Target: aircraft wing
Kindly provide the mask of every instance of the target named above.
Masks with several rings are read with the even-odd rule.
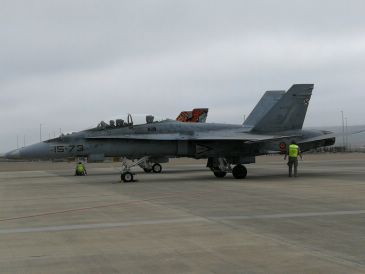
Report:
[[[250,143],[253,143],[265,141],[274,141],[288,138],[299,137],[296,135],[286,136],[264,135],[260,134],[240,133],[223,133],[217,134],[216,132],[211,134],[206,133],[202,134],[190,134],[192,135],[184,134],[179,134],[175,133],[171,134],[132,134],[128,135],[98,136],[87,137],[86,139],[93,140],[142,140],[165,141],[181,141],[185,140],[200,141],[242,141]]]

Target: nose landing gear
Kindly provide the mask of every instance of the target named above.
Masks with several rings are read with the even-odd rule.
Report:
[[[134,175],[130,172],[125,172],[121,174],[121,180],[126,183],[129,182],[133,182],[134,178]]]
[[[125,182],[125,183],[134,181],[134,177],[135,173],[131,172],[131,168],[138,165],[139,166],[147,173],[153,172],[154,173],[160,173],[162,172],[162,168],[161,164],[157,163],[155,163],[152,165],[150,161],[148,156],[146,156],[136,161],[132,161],[125,158],[122,159],[121,181]]]
[[[129,160],[126,158],[122,158],[122,162],[121,179],[124,183],[133,182],[134,180],[134,173],[131,172],[131,168],[138,165],[142,165],[143,163],[147,162],[149,157],[147,156],[142,158],[137,161],[133,161]]]

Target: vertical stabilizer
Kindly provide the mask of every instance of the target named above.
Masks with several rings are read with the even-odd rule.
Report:
[[[285,93],[285,91],[266,91],[265,93],[253,110],[244,122],[243,125],[246,127],[254,127],[271,109],[280,99]]]
[[[301,129],[303,125],[309,103],[314,85],[312,84],[297,84],[292,86],[268,112],[264,116],[253,128],[252,130],[260,132],[276,132],[290,130],[294,130]]]
[[[206,122],[209,109],[207,108],[196,108],[198,109],[193,109],[192,114],[192,122],[206,123],[204,122]]]
[[[202,123],[205,123],[207,118],[209,109],[207,108],[197,108],[190,111],[184,111],[180,113],[176,120],[182,122]]]

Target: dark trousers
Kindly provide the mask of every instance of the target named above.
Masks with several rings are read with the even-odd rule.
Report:
[[[289,157],[288,165],[289,167],[289,177],[292,177],[292,171],[294,165],[294,177],[297,177],[298,176],[297,171],[298,165],[298,161],[297,157]]]
[[[75,176],[85,176],[86,174],[86,172],[84,171],[81,172],[77,170],[75,172]]]

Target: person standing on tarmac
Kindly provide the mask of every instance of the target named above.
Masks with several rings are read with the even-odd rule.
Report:
[[[289,157],[288,163],[289,171],[289,177],[292,177],[292,171],[294,165],[294,177],[297,177],[298,175],[297,171],[298,165],[298,156],[300,156],[302,160],[303,159],[302,156],[299,146],[297,145],[295,141],[292,141],[286,154],[284,158],[285,161],[288,155]]]
[[[87,172],[85,167],[83,163],[81,162],[79,162],[76,167],[75,176],[82,176],[87,175]]]

